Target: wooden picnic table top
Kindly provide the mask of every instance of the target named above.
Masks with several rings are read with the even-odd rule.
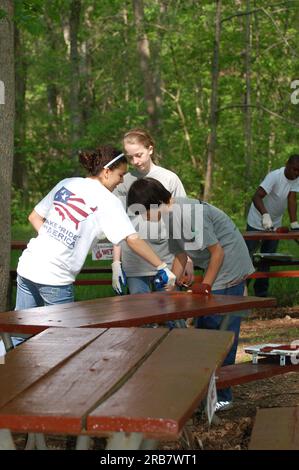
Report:
[[[281,233],[274,231],[248,231],[243,233],[243,236],[245,240],[298,240],[299,238],[299,229],[298,231],[294,231],[296,230],[285,233]]]
[[[36,334],[50,327],[124,327],[139,326],[150,323],[159,323],[170,320],[216,314],[225,314],[258,307],[274,307],[276,303],[276,298],[268,298],[215,295],[203,296],[186,292],[170,292],[168,293],[156,293],[109,297],[91,300],[23,310],[0,313],[0,332],[10,333],[15,332],[31,334]]]
[[[222,362],[233,341],[232,332],[190,329],[141,328],[82,329],[50,328],[25,342],[7,354],[5,364],[0,367],[0,428],[18,432],[63,433],[75,434],[108,435],[114,432],[139,432],[157,438],[176,438],[184,425],[205,395],[213,372]]]

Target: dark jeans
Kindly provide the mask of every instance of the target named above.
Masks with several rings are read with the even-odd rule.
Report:
[[[241,320],[240,316],[231,315],[229,324],[227,330],[235,333],[234,342],[232,346],[223,363],[224,366],[234,364],[238,345],[239,336]],[[212,315],[208,316],[198,317],[195,322],[195,328],[212,329],[218,330],[223,319],[223,315]],[[214,290],[212,292],[213,294],[230,295],[236,295],[243,296],[245,285],[245,281],[239,284],[226,289]],[[232,393],[231,388],[225,388],[217,391],[217,395],[218,401],[232,401]]]
[[[276,253],[278,245],[278,240],[245,240],[247,246],[251,257],[259,246],[260,244],[260,253]],[[254,283],[254,291],[256,296],[261,297],[267,297],[268,295],[269,279],[265,278],[260,279],[256,279]],[[259,271],[264,272],[270,271],[269,264],[261,262],[259,266]],[[258,231],[249,225],[247,225],[247,231]]]

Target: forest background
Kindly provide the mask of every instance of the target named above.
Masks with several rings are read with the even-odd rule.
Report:
[[[21,227],[27,226],[27,215],[57,181],[65,177],[79,174],[77,149],[92,148],[105,142],[120,146],[123,133],[132,127],[141,126],[148,128],[156,140],[160,164],[178,174],[185,186],[189,196],[201,198],[214,204],[229,214],[241,229],[245,228],[245,217],[254,191],[268,172],[283,165],[291,153],[299,153],[298,133],[299,123],[299,63],[298,58],[299,0],[276,1],[262,0],[47,0],[0,0],[0,84],[4,84],[7,101],[0,103],[0,155],[4,173],[1,189],[1,224],[6,227],[12,217],[13,237],[17,238]],[[11,234],[8,230],[2,237],[1,257],[5,257]],[[9,141],[13,125],[13,142]]]

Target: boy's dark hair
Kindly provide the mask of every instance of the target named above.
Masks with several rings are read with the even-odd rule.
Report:
[[[145,177],[135,181],[131,186],[129,190],[127,199],[128,207],[134,204],[139,204],[145,207],[146,210],[149,210],[151,205],[159,205],[164,203],[168,204],[171,198],[171,193],[158,181],[153,178],[149,178]]]

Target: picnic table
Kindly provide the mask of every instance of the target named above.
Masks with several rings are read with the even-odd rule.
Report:
[[[294,230],[295,231],[284,232],[270,231],[248,231],[243,233],[243,236],[245,240],[299,240],[299,229],[298,231]]]
[[[185,424],[205,396],[213,373],[222,362],[233,342],[232,332],[191,329],[141,328],[82,329],[76,328],[48,328],[47,330],[31,338],[5,356],[5,364],[0,366],[0,449],[15,449],[11,432],[51,433],[79,435],[78,445],[81,449],[87,447],[89,436],[106,436],[108,440],[107,449],[119,449],[156,448],[156,440],[172,440],[178,438]]]
[[[161,293],[140,294],[103,298],[79,302],[0,313],[0,328],[7,350],[12,346],[8,333],[36,334],[50,327],[123,327],[140,326],[151,323],[162,323],[169,320],[177,320],[182,318],[195,317],[206,315],[223,314],[221,329],[225,330],[231,314],[253,308],[260,307],[272,307],[276,305],[276,298],[267,298],[215,295],[203,296],[186,292],[165,292]]]

